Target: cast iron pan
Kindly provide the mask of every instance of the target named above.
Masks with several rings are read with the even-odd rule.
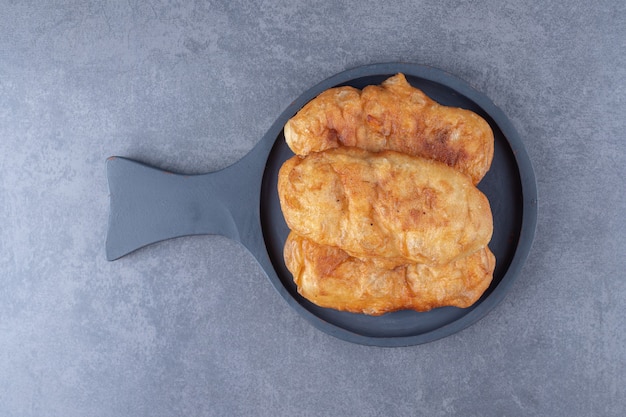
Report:
[[[532,166],[521,140],[507,117],[485,96],[454,76],[434,68],[408,63],[384,63],[355,68],[338,74],[312,87],[291,104],[278,118],[262,139],[247,156],[223,170],[201,175],[182,175],[164,171],[121,157],[108,157],[107,170],[110,194],[110,214],[106,248],[107,260],[115,260],[139,248],[164,239],[196,234],[219,234],[240,242],[253,254],[279,293],[298,313],[319,329],[343,340],[367,345],[388,346],[407,346],[433,341],[464,329],[483,317],[501,301],[520,271],[529,252],[535,231],[537,211],[537,190]],[[401,311],[377,317],[336,311],[316,306],[299,295],[283,260],[282,251],[288,232],[280,207],[277,192],[277,174],[282,163],[293,155],[284,140],[283,126],[302,106],[328,88],[347,84],[360,89],[370,84],[378,84],[398,72],[404,73],[410,83],[441,104],[469,109],[484,117],[492,127],[495,137],[495,153],[491,169],[479,185],[490,201],[494,219],[494,235],[489,245],[497,260],[493,282],[481,299],[471,307],[464,309],[452,307],[439,308],[425,313]]]

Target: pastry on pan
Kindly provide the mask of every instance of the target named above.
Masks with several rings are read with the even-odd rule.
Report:
[[[376,258],[356,258],[336,247],[322,245],[291,232],[288,237],[284,249],[284,257],[287,267],[293,275],[299,293],[308,300],[319,306],[344,311],[374,315],[405,309],[424,311],[443,306],[469,307],[478,300],[491,283],[496,259],[487,246],[473,253],[448,264],[437,266],[414,263],[399,265],[392,268],[378,263]]]
[[[325,91],[308,103],[285,124],[284,133],[287,144],[296,155],[303,155],[340,146],[358,147],[370,151],[392,150],[411,155],[438,160],[469,176],[474,184],[478,183],[488,171],[493,158],[494,146],[493,133],[488,123],[474,112],[464,109],[440,105],[418,89],[411,86],[402,73],[386,79],[381,85],[370,85],[361,90],[347,86],[332,88]]]
[[[337,247],[356,257],[376,257],[389,259],[399,264],[410,262],[434,265],[443,265],[468,255],[487,245],[491,238],[493,227],[492,215],[489,203],[484,194],[474,186],[468,177],[442,163],[393,151],[371,152],[356,148],[339,147],[309,154],[305,157],[295,156],[285,162],[279,171],[278,190],[281,207],[287,224],[291,230],[320,244]]]

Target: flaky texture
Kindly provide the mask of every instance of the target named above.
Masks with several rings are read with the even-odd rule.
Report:
[[[454,262],[441,266],[433,266],[411,263],[390,268],[382,266],[373,259],[361,259],[353,257],[340,249],[315,243],[292,232],[288,237],[284,250],[284,256],[287,267],[293,275],[296,284],[301,295],[319,306],[345,311],[375,315],[405,309],[424,311],[443,306],[469,307],[478,300],[491,283],[496,259],[487,246]]]
[[[355,148],[340,147],[310,154],[305,157],[295,156],[285,162],[279,171],[278,190],[281,207],[288,226],[293,231],[320,244],[337,247],[356,257],[376,257],[390,259],[398,263],[414,262],[435,265],[443,265],[470,254],[487,245],[494,229],[489,201],[472,183],[468,177],[441,163],[392,151],[374,153]]]
[[[340,146],[358,147],[370,151],[392,150],[415,156],[438,160],[469,176],[474,184],[478,183],[488,171],[493,158],[494,146],[493,132],[485,120],[469,110],[441,105],[431,99],[420,90],[411,86],[403,74],[398,74],[377,85],[366,86],[362,91],[349,86],[333,88],[325,91],[308,103],[284,126],[285,141],[295,154],[302,155]]]

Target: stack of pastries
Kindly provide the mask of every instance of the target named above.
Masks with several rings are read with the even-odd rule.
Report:
[[[301,295],[319,306],[374,316],[405,309],[424,311],[443,306],[469,307],[478,300],[491,283],[496,259],[487,246],[494,230],[489,201],[476,186],[489,169],[493,158],[494,142],[492,130],[486,121],[471,111],[440,105],[409,84],[403,74],[398,74],[377,85],[370,85],[361,90],[349,86],[332,88],[322,93],[302,108],[284,127],[286,142],[295,155],[284,163],[279,172],[278,189],[281,208],[290,232],[284,248],[284,259]]]

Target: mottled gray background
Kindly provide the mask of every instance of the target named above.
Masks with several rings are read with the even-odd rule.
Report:
[[[0,1],[0,416],[357,416],[622,416],[626,407],[625,245],[626,11],[623,0],[550,2],[536,0],[395,2],[279,1]],[[408,61],[434,66],[455,74],[488,95],[509,116],[522,138],[535,167],[539,193],[537,236],[528,261],[505,300],[481,322],[453,336],[421,346],[387,349],[354,345],[323,334],[299,317],[275,291],[252,256],[238,244],[217,235],[183,238],[156,244],[115,262],[106,262],[104,248],[109,204],[104,161],[110,155],[129,156],[175,171],[198,173],[224,168],[245,155],[300,92],[344,69],[384,61]]]

